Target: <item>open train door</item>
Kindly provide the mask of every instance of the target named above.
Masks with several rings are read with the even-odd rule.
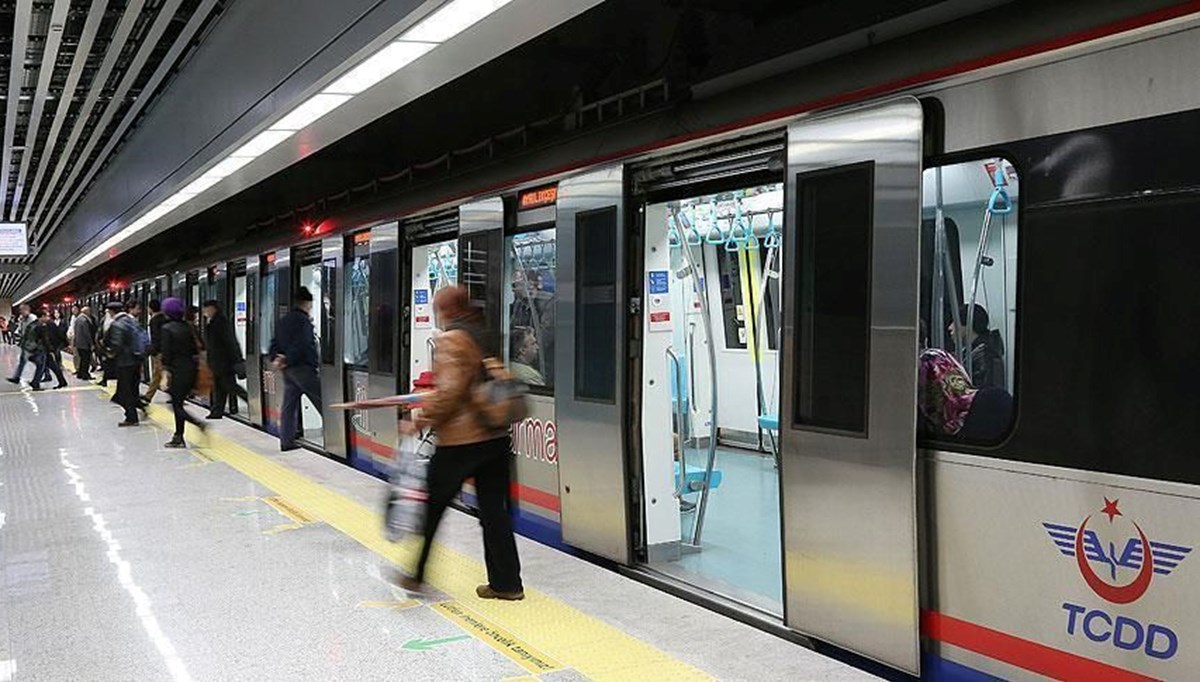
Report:
[[[781,412],[785,594],[785,619],[788,627],[913,674],[919,674],[918,568],[915,471],[922,137],[922,108],[916,99],[907,98],[797,122],[788,129],[785,278]]]
[[[557,329],[556,366],[562,369],[557,373],[555,392],[562,533],[564,543],[622,563],[629,563],[628,499],[624,449],[626,332],[623,209],[623,168],[617,165],[564,180],[558,186]]]

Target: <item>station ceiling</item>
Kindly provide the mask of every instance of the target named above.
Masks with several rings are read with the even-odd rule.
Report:
[[[172,76],[204,38],[206,28],[217,21],[227,3],[220,0],[10,0],[0,5],[0,110],[4,120],[0,164],[0,220],[28,223],[30,252],[28,257],[1,259],[10,272],[0,273],[0,296],[11,296],[27,275],[18,266],[34,261],[41,246],[52,238],[70,208],[109,159],[120,152],[123,140],[136,133],[139,116],[171,86]]]

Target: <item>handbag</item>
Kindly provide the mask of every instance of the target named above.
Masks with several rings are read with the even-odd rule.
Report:
[[[524,420],[529,414],[527,397],[528,389],[526,385],[511,374],[499,359],[491,356],[483,360],[483,370],[482,379],[479,384],[473,391],[473,401],[482,422],[490,430],[496,431],[509,428],[511,424]]]
[[[193,393],[198,396],[206,396],[211,394],[214,386],[214,381],[213,374],[206,361],[200,360],[198,363],[196,380]]]

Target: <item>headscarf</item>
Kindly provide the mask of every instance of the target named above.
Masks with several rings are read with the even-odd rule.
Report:
[[[162,302],[161,311],[169,318],[173,320],[181,320],[184,314],[185,308],[183,301],[175,297],[170,297]]]
[[[958,360],[945,351],[937,348],[930,348],[922,352],[919,359],[918,396],[918,407],[921,413],[937,432],[954,436],[962,429],[977,392],[971,383],[967,373]]]

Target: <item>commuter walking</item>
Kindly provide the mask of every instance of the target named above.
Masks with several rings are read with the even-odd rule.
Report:
[[[76,355],[75,376],[80,379],[89,381],[93,378],[90,371],[92,366],[95,329],[95,324],[92,319],[90,307],[85,306],[81,310],[80,314],[76,317],[72,326],[74,344]]]
[[[51,315],[49,335],[51,348],[49,352],[53,354],[56,366],[61,370],[62,364],[62,351],[68,347],[69,343],[68,333],[69,329],[68,317],[58,310],[54,310]],[[39,377],[39,381],[49,381],[51,368],[47,366]]]
[[[242,350],[237,340],[231,322],[221,310],[219,303],[215,299],[204,302],[202,311],[206,320],[205,331],[206,357],[208,365],[213,374],[214,388],[210,410],[207,419],[220,419],[224,417],[226,402],[229,406],[228,414],[236,414],[238,410],[237,398],[249,399],[246,390],[237,384],[237,364],[244,362]]]
[[[281,319],[277,325],[275,337],[270,343],[269,352],[274,368],[282,374],[284,382],[279,432],[281,451],[289,451],[300,447],[296,442],[300,423],[301,396],[307,396],[319,413],[322,409],[321,387],[318,372],[318,356],[314,326],[311,317],[313,297],[307,287],[301,286],[295,294],[296,307]]]
[[[106,306],[105,315],[100,324],[97,331],[97,341],[94,347],[99,357],[99,362],[101,369],[101,378],[99,385],[103,387],[108,386],[108,381],[116,379],[116,368],[114,364],[114,351],[109,346],[108,341],[110,328],[117,315],[124,310],[124,304],[112,300]],[[116,403],[118,396],[114,395],[111,400]]]
[[[7,379],[10,383],[19,384],[26,365],[31,360],[31,356],[36,352],[36,345],[28,336],[27,331],[29,326],[36,322],[36,318],[31,312],[30,305],[22,303],[18,308],[19,312],[16,333],[19,337],[19,342],[21,350],[17,367],[13,376]]]
[[[204,430],[205,424],[185,410],[186,399],[194,389],[198,373],[200,349],[190,326],[184,319],[185,307],[182,300],[171,297],[162,302],[161,311],[166,321],[159,328],[159,338],[162,367],[169,373],[168,392],[174,414],[175,430],[172,439],[164,445],[168,448],[186,448],[184,437],[185,423],[191,423]]]
[[[149,346],[148,353],[151,360],[151,374],[148,388],[141,398],[143,404],[149,404],[162,385],[163,373],[163,365],[161,345],[161,331],[167,319],[161,308],[160,302],[156,299],[151,299],[148,304],[151,315],[148,325],[149,339]]]
[[[138,385],[138,372],[141,361],[141,355],[145,350],[142,341],[142,331],[137,324],[137,317],[140,312],[140,305],[135,301],[130,301],[124,309],[115,315],[106,334],[106,346],[109,350],[115,371],[117,383],[115,395],[116,401],[124,410],[124,420],[118,426],[138,426],[138,410],[141,406],[137,389]]]
[[[423,402],[420,414],[414,421],[401,422],[408,431],[431,425],[436,433],[437,445],[428,470],[428,492],[422,549],[413,575],[399,577],[397,583],[406,590],[421,591],[432,542],[443,514],[467,478],[474,477],[483,537],[488,583],[477,587],[476,594],[483,599],[519,600],[524,598],[519,559],[512,527],[510,494],[512,451],[507,428],[489,429],[479,409],[473,402],[475,388],[485,375],[485,353],[481,343],[479,314],[471,305],[465,288],[453,286],[439,290],[434,299],[435,318],[445,331],[439,338],[433,360],[436,389]]]
[[[60,341],[59,334],[59,328],[55,322],[51,320],[49,313],[44,308],[39,310],[37,321],[30,326],[27,332],[36,349],[34,353],[37,367],[31,386],[32,390],[39,391],[43,390],[40,386],[41,381],[48,379],[52,373],[58,382],[55,388],[62,388],[68,385],[63,375],[58,354],[62,343],[65,343],[65,337]]]

